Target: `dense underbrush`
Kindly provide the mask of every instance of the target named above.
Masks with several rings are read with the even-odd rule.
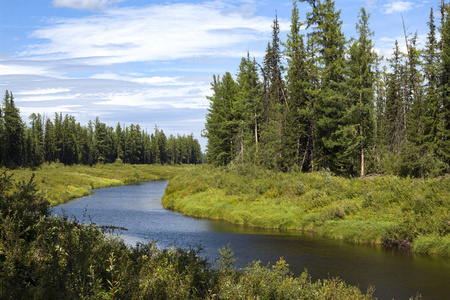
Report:
[[[163,206],[193,216],[224,220],[236,224],[266,228],[274,228],[284,230],[299,230],[314,231],[329,237],[356,242],[373,243],[411,249],[415,252],[450,256],[450,176],[428,179],[401,178],[394,176],[370,176],[363,178],[348,178],[333,176],[327,171],[308,173],[295,172],[285,173],[276,172],[250,165],[232,165],[227,167],[217,168],[202,166],[180,174],[169,182],[163,200]]]
[[[111,227],[100,228],[92,224],[87,225],[65,218],[51,218],[48,213],[50,204],[38,190],[36,182],[32,180],[15,182],[9,174],[1,173],[0,181],[0,299],[214,299],[372,299],[372,289],[364,295],[357,287],[349,286],[339,279],[331,279],[312,281],[306,271],[300,276],[295,278],[290,274],[288,265],[282,258],[274,266],[261,266],[259,262],[254,262],[244,269],[235,270],[233,252],[226,247],[221,250],[222,257],[214,265],[200,255],[201,249],[182,249],[174,247],[167,249],[158,249],[153,242],[138,244],[134,247],[128,246],[118,238],[104,233]]]

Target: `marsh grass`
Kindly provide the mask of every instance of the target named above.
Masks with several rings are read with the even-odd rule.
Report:
[[[117,163],[111,164],[98,164],[91,167],[82,165],[66,166],[59,163],[53,163],[49,164],[44,164],[40,167],[34,170],[28,169],[20,169],[6,172],[13,175],[13,179],[17,181],[27,181],[34,174],[34,179],[39,189],[44,193],[44,197],[53,205],[64,203],[72,199],[89,195],[92,190],[95,189],[119,186],[139,182],[161,180],[166,180],[172,178],[177,173],[189,168],[188,166],[172,166],[150,165],[133,165]]]
[[[248,165],[233,165],[228,167],[218,168],[207,166],[200,166],[181,173],[170,181],[163,197],[163,206],[193,216],[224,220],[231,223],[257,227],[287,230],[305,230],[314,231],[329,237],[355,242],[372,243],[411,248],[415,252],[445,255],[450,256],[450,176],[431,179],[421,179],[401,178],[393,176],[377,176],[352,179],[334,176],[327,172],[301,173],[279,173]]]

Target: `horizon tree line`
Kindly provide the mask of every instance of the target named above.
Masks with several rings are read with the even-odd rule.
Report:
[[[31,113],[28,124],[21,119],[19,111],[15,104],[12,92],[6,91],[0,111],[0,165],[12,169],[19,167],[37,167],[44,163],[58,162],[68,165],[78,164],[91,165],[99,163],[113,163],[119,160],[124,163],[135,164],[198,164],[203,163],[203,154],[198,140],[194,138],[193,134],[187,135],[167,136],[156,125],[153,132],[149,133],[138,125],[132,124],[128,126],[122,126],[119,122],[115,128],[100,122],[98,117],[84,126],[77,122],[74,116],[55,113],[53,120],[39,114]]]

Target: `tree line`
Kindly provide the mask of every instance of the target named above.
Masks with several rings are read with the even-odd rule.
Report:
[[[272,40],[268,43],[262,65],[248,55],[241,60],[235,79],[228,71],[222,76],[214,76],[211,84],[213,93],[209,98],[210,103],[203,134],[207,139],[207,162],[217,165],[225,165],[231,163],[253,163],[279,170],[297,169],[307,171],[327,169],[337,174],[355,176],[370,173],[386,173],[407,176],[421,176],[436,175],[449,172],[450,152],[450,7],[441,3],[441,26],[436,26],[432,7],[428,24],[429,32],[423,50],[418,47],[417,34],[408,33],[404,27],[404,41],[407,51],[402,53],[397,40],[391,58],[385,60],[375,53],[369,21],[370,15],[361,7],[356,28],[357,36],[348,39],[344,36],[340,14],[332,0],[308,0],[311,10],[301,22],[296,0],[293,4],[290,30],[284,43],[279,39],[280,30],[277,16],[272,23]],[[441,41],[437,39],[440,31]]]
[[[55,113],[54,120],[35,113],[30,115],[28,124],[22,120],[18,109],[15,104],[12,92],[6,91],[0,111],[0,165],[8,168],[27,167],[36,167],[45,162],[60,162],[67,165],[78,164],[92,165],[98,163],[112,163],[119,159],[124,163],[137,164],[202,164],[203,156],[199,142],[192,134],[188,135],[167,136],[156,126],[153,133],[149,133],[138,125],[133,124],[123,127],[119,122],[115,128],[100,122],[98,117],[84,126],[77,122],[74,116]]]

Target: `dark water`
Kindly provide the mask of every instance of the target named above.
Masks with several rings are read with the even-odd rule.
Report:
[[[234,251],[238,267],[245,267],[250,261],[259,260],[264,264],[275,263],[281,256],[289,263],[291,271],[298,275],[306,268],[313,278],[340,277],[350,284],[358,286],[364,291],[371,285],[376,287],[375,295],[381,299],[406,299],[419,293],[426,299],[450,299],[450,259],[445,258],[414,255],[375,246],[358,245],[341,241],[329,240],[309,234],[252,229],[216,221],[192,218],[163,209],[160,199],[168,182],[150,182],[135,185],[96,190],[93,195],[73,201],[67,204],[55,207],[53,214],[62,215],[61,209],[69,216],[74,216],[80,221],[89,222],[89,220],[101,225],[112,225],[128,228],[120,234],[128,243],[134,245],[137,241],[156,240],[159,247],[168,247],[175,245],[185,248],[201,246],[205,254],[212,262],[219,257],[218,250],[228,243]]]

